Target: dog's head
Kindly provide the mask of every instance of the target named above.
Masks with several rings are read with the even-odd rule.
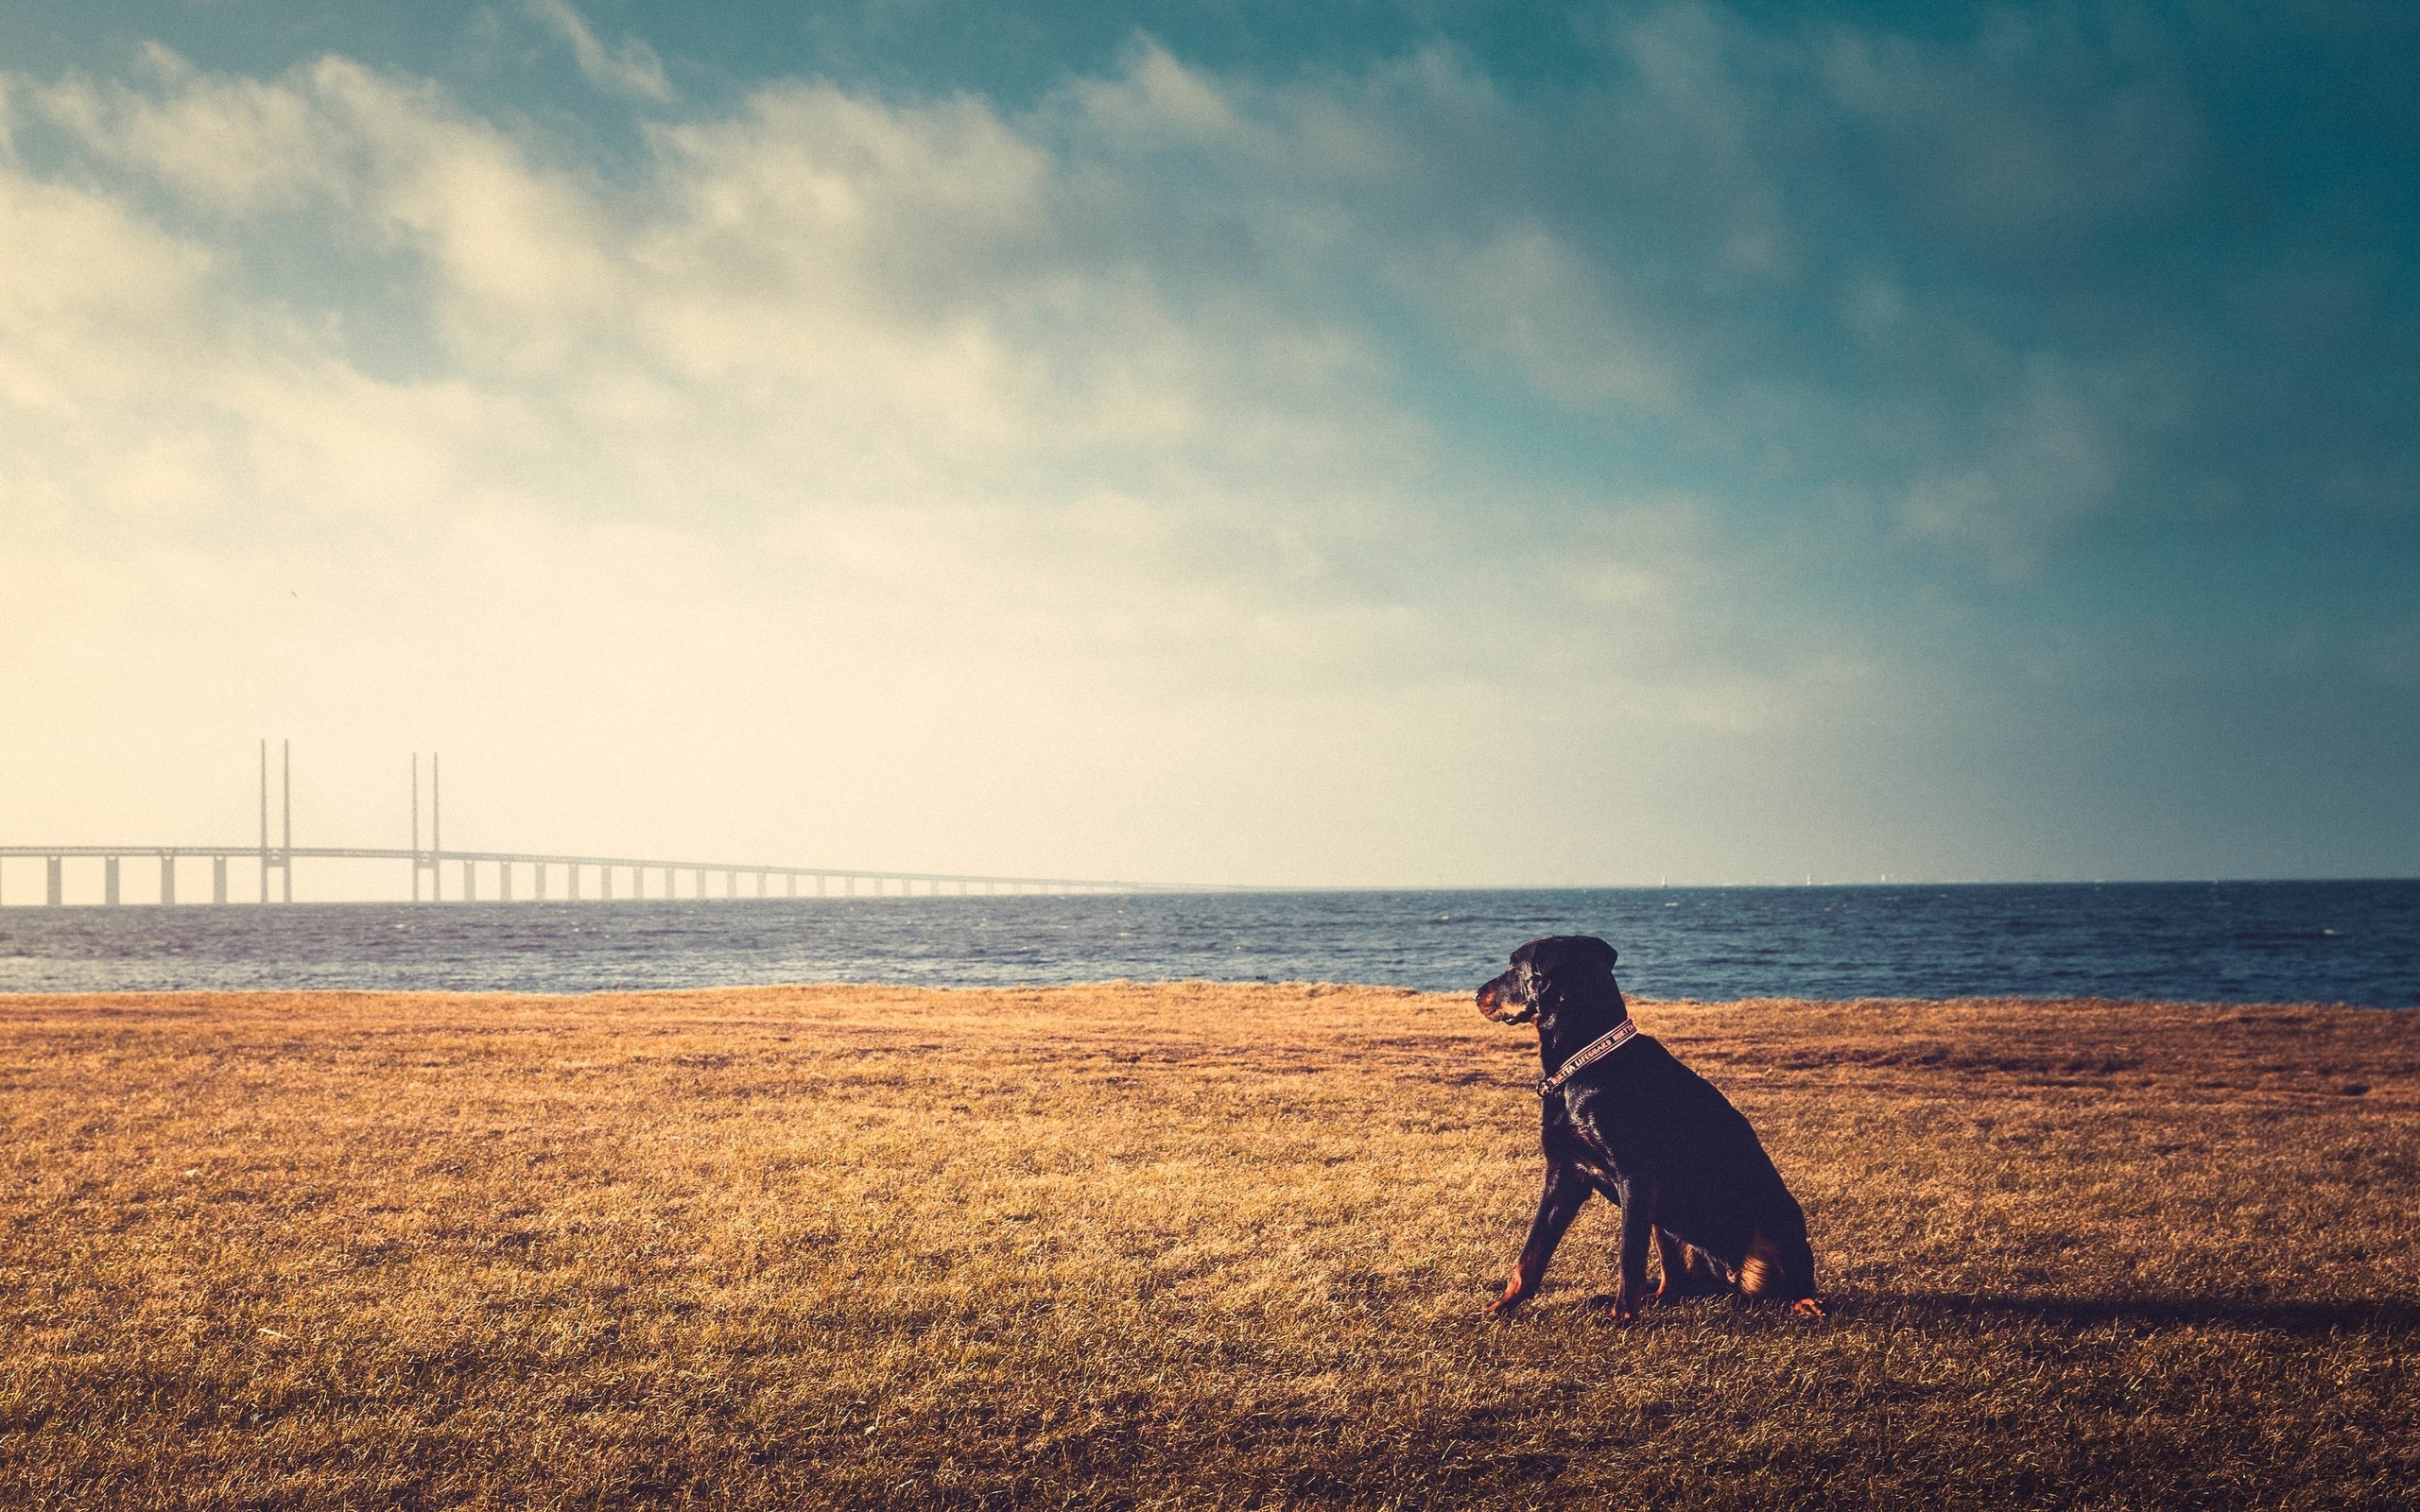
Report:
[[[1490,1020],[1505,1023],[1521,1023],[1573,995],[1599,1000],[1609,994],[1616,1005],[1621,1001],[1611,972],[1618,958],[1616,949],[1599,938],[1582,935],[1536,938],[1518,948],[1511,956],[1511,969],[1479,988],[1476,996],[1479,1011]]]

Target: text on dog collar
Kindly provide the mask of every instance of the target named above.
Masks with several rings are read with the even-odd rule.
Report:
[[[1640,1033],[1635,1021],[1626,1019],[1620,1025],[1587,1045],[1568,1058],[1555,1074],[1541,1080],[1537,1088],[1541,1096],[1551,1096],[1579,1072],[1610,1055]]]

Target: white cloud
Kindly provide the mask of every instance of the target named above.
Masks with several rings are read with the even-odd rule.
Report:
[[[1534,224],[1509,226],[1463,254],[1425,257],[1406,273],[1407,282],[1480,361],[1507,361],[1540,395],[1568,409],[1598,413],[1665,407],[1673,402],[1677,386],[1657,334],[1605,285],[1605,270],[1586,265],[1572,249]]]
[[[626,35],[618,48],[605,48],[577,9],[564,0],[527,0],[527,14],[568,44],[583,76],[599,88],[661,103],[669,102],[673,96],[658,53],[643,40]]]
[[[71,77],[53,84],[29,86],[24,93],[41,112],[107,162],[146,172],[204,209],[235,215],[289,208],[309,197],[341,191],[345,165],[337,161],[340,130],[309,92],[294,89],[290,80],[268,81],[197,72],[185,60],[154,43],[142,49],[139,71],[148,90],[125,81]]]
[[[2103,375],[2076,374],[2051,359],[2038,357],[2027,365],[2025,387],[2011,404],[1986,416],[1971,467],[1951,474],[1921,477],[1906,502],[1904,518],[1919,537],[1964,542],[1978,549],[1999,577],[2015,580],[2031,573],[2044,551],[2109,500],[2117,479],[2113,452],[2103,417],[2120,390]]]
[[[1829,98],[1878,138],[1882,159],[1904,175],[1913,207],[1936,225],[1994,254],[2033,257],[2070,252],[2095,234],[2160,218],[2177,211],[2204,172],[2206,129],[2189,97],[2139,58],[2094,47],[2069,26],[2002,10],[1991,18],[1969,47],[1928,46],[1907,38],[1842,28],[1824,49],[1819,66]]]

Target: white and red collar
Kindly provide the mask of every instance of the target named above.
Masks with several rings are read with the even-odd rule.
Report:
[[[1641,1033],[1635,1021],[1626,1018],[1621,1024],[1582,1048],[1565,1060],[1557,1072],[1540,1081],[1538,1091],[1542,1097],[1551,1096],[1578,1073],[1615,1052]]]

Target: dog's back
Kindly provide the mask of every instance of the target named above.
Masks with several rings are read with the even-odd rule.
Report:
[[[1608,1074],[1575,1088],[1570,1097],[1573,1121],[1582,1132],[1592,1133],[1617,1163],[1652,1178],[1661,1192],[1657,1224],[1709,1254],[1733,1272],[1743,1294],[1757,1296],[1811,1290],[1813,1265],[1804,1215],[1746,1118],[1713,1085],[1683,1064],[1651,1037],[1641,1036],[1623,1051]]]

